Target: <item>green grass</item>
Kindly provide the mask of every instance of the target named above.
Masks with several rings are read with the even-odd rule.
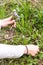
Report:
[[[30,56],[25,55],[18,59],[4,59],[0,60],[0,65],[43,65],[43,9],[39,8],[38,9],[36,5],[34,8],[30,2],[26,2],[20,1],[15,4],[14,2],[12,2],[7,3],[3,6],[0,6],[0,19],[2,19],[10,16],[10,13],[14,10],[12,9],[16,9],[18,14],[19,14],[20,18],[20,19],[19,23],[18,21],[15,29],[13,27],[11,30],[11,26],[8,26],[8,28],[6,27],[7,28],[2,28],[1,33],[0,31],[0,35],[2,32],[3,36],[4,37],[9,34],[10,36],[9,32],[8,34],[7,31],[11,32],[12,35],[13,32],[13,36],[14,35],[12,39],[8,40],[2,39],[0,42],[0,43],[11,44],[16,45],[21,44],[25,45],[30,44],[34,44],[39,46],[40,47],[40,51],[39,54],[38,54],[34,57],[33,57],[29,55]]]

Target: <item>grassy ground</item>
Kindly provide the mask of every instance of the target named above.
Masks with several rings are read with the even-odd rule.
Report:
[[[11,28],[10,24],[8,27],[4,28],[1,29],[0,34],[0,43],[7,44],[11,44],[15,45],[22,44],[24,45],[29,44],[34,44],[39,46],[40,47],[40,51],[39,54],[34,57],[33,57],[29,55],[30,56],[25,55],[18,59],[1,59],[0,61],[0,65],[43,65],[43,9],[41,4],[39,3],[38,2],[36,6],[36,2],[31,2],[30,4],[29,0],[27,3],[27,1],[23,2],[24,1],[20,1],[16,0],[18,1],[16,2],[13,0],[14,1],[11,0],[10,2],[0,6],[0,19],[2,19],[10,16],[10,13],[15,9],[16,9],[18,14],[20,17],[20,21],[18,22],[17,20],[17,25],[15,29],[13,28]],[[37,7],[38,6],[40,7]]]

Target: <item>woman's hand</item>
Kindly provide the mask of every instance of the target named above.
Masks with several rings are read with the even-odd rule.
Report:
[[[16,28],[16,24],[15,20],[12,20],[12,15],[11,17],[4,19],[0,20],[0,25],[1,27],[5,27],[9,25],[10,24],[12,24],[14,28],[15,26]]]
[[[36,45],[26,45],[28,50],[28,54],[27,51],[25,48],[25,54],[26,54],[30,55],[29,54],[33,56],[36,56],[34,55],[38,54],[39,50],[39,47]]]

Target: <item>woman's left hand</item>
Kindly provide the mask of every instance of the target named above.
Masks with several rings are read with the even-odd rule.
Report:
[[[38,54],[39,50],[39,47],[36,45],[27,45],[28,50],[28,54],[31,54],[29,55],[36,56],[34,55]]]

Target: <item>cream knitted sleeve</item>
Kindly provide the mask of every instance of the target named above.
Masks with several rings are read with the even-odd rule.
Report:
[[[17,58],[21,57],[24,53],[25,47],[24,45],[12,45],[0,44],[0,59],[3,58]]]

